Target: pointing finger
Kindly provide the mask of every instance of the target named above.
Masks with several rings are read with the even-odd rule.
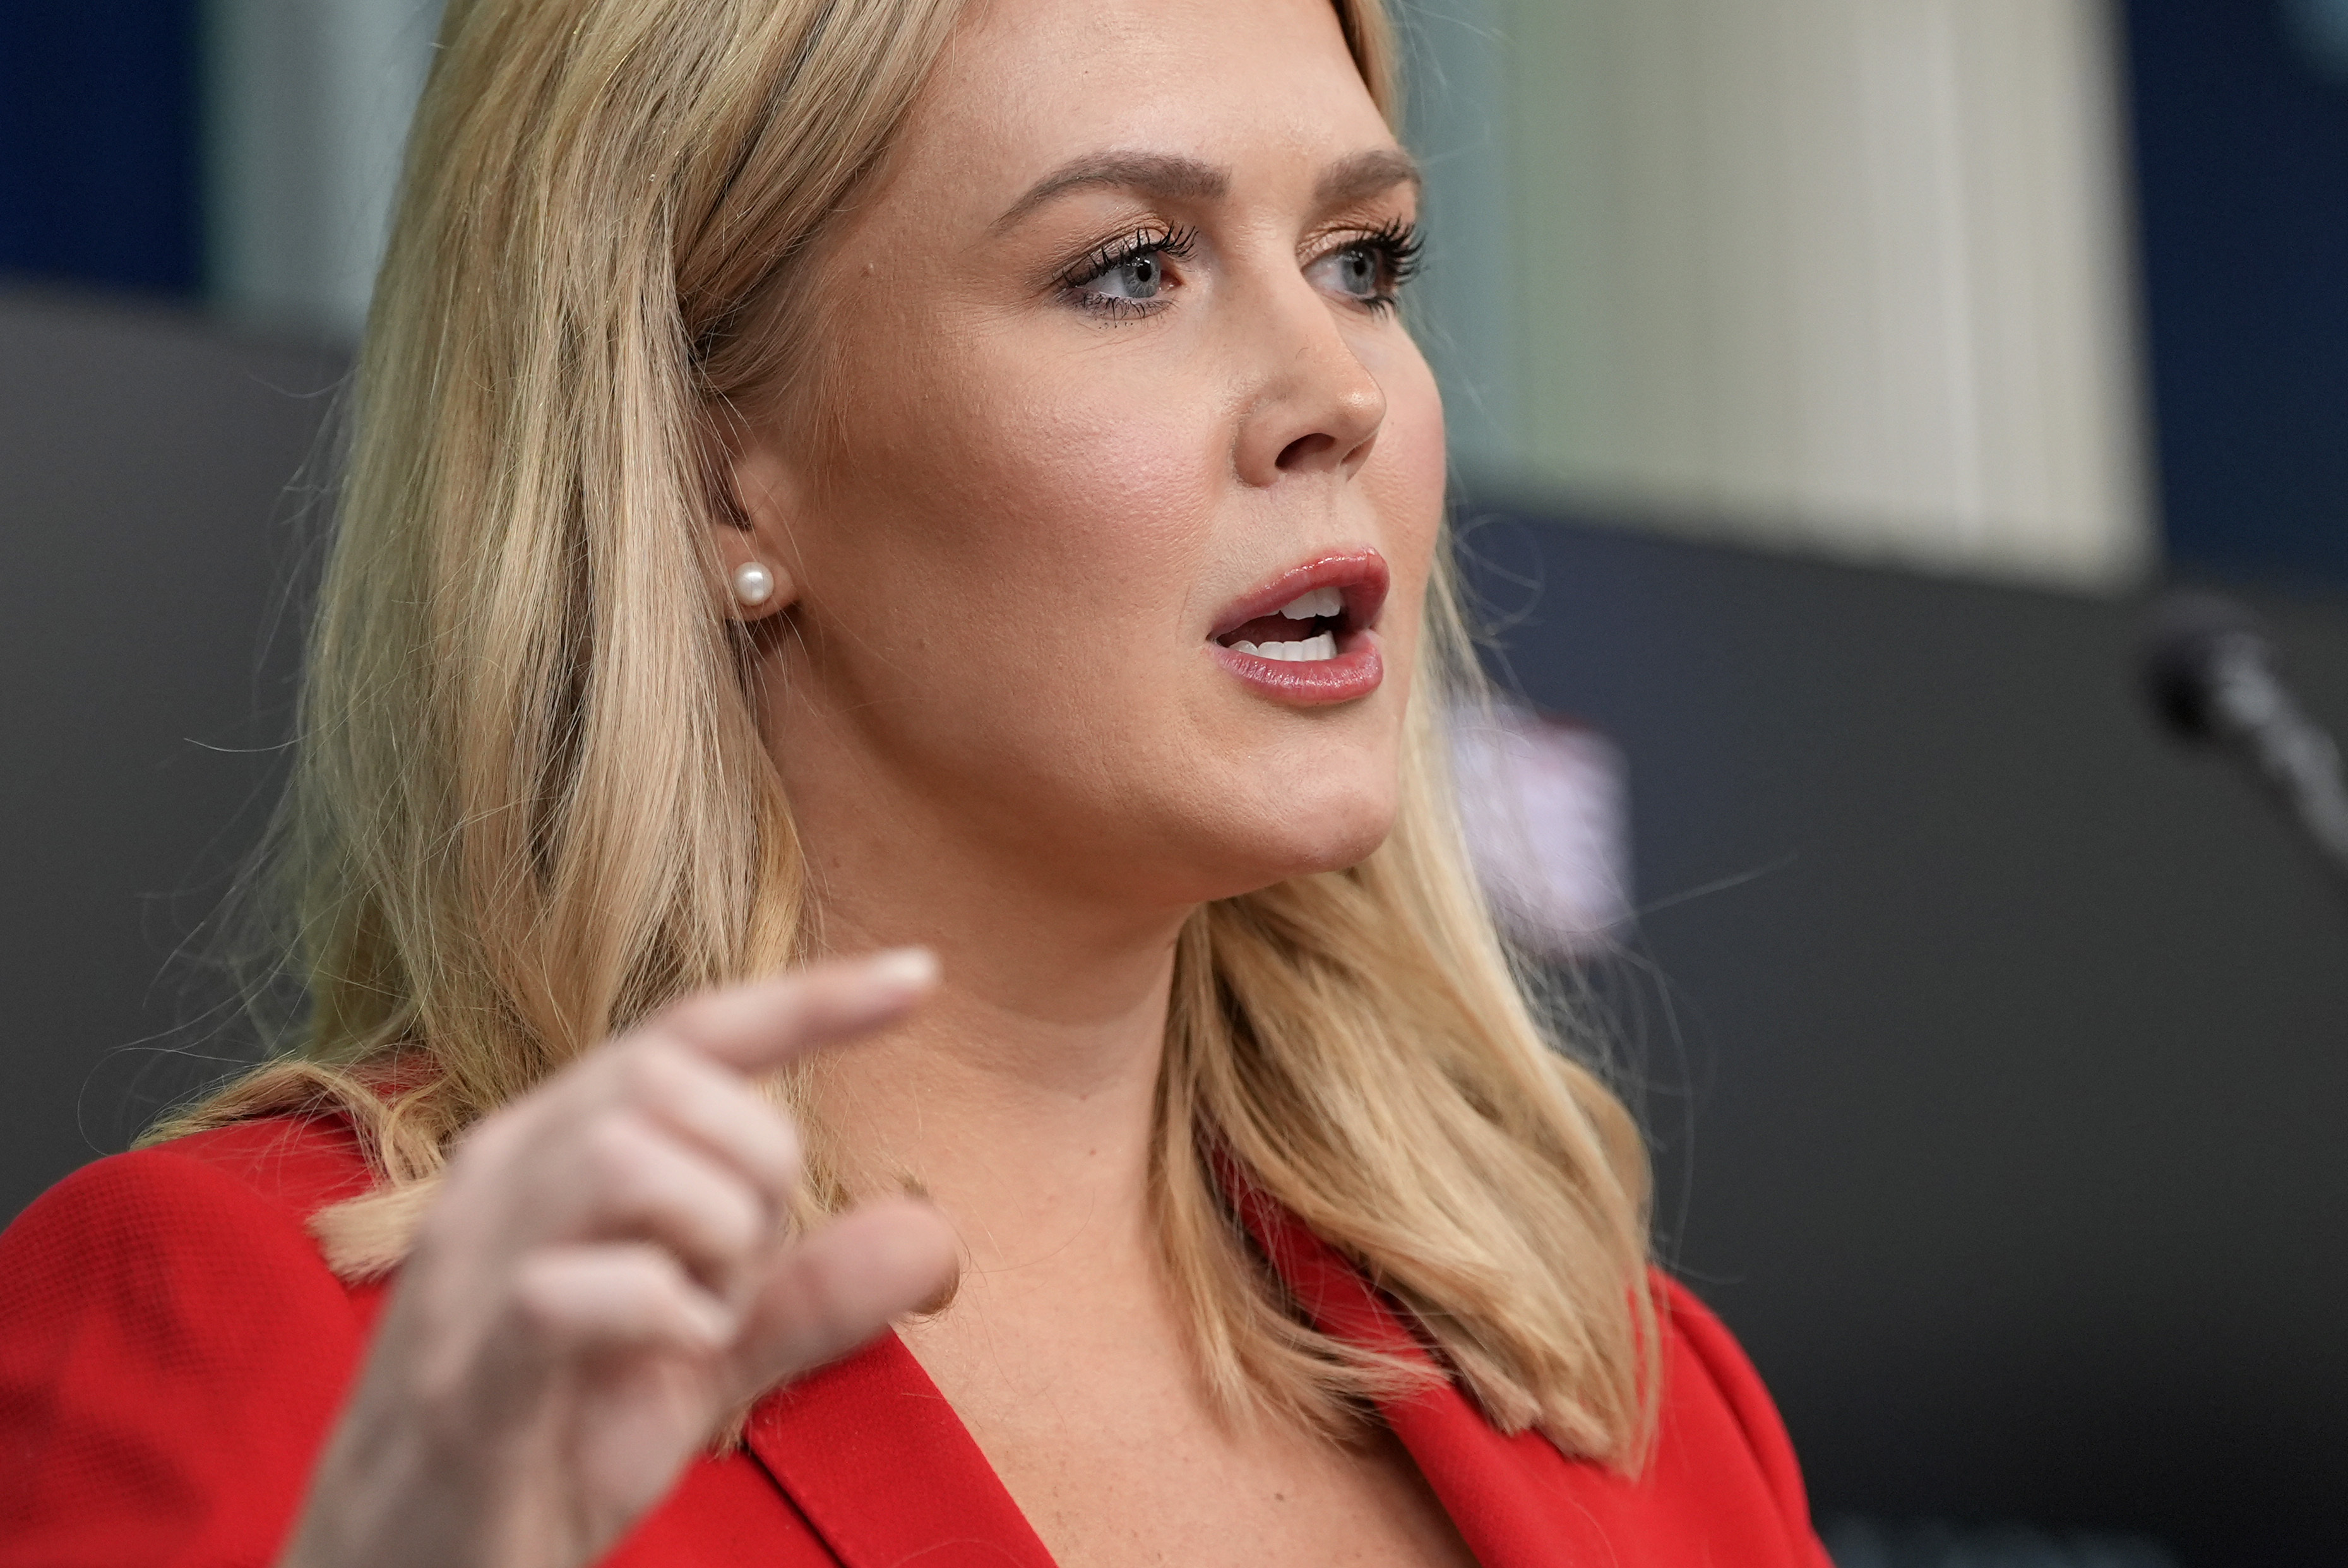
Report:
[[[934,988],[939,971],[935,957],[924,948],[901,948],[866,958],[828,961],[790,976],[690,998],[647,1023],[646,1030],[675,1040],[705,1058],[742,1072],[754,1074],[780,1067],[823,1046],[867,1033],[901,1017]]]

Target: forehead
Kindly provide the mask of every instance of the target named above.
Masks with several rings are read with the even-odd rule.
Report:
[[[1333,0],[974,0],[907,124],[896,160],[900,173],[946,184],[976,204],[1006,201],[1039,175],[1074,156],[1113,149],[1188,155],[1231,168],[1242,182],[1292,166],[1308,179],[1329,159],[1394,142],[1348,51]]]

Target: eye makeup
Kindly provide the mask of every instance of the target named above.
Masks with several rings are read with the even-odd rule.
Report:
[[[1125,320],[1156,313],[1170,303],[1169,290],[1182,283],[1179,264],[1193,256],[1199,234],[1194,228],[1152,224],[1138,227],[1119,238],[1099,244],[1056,275],[1054,288],[1066,302],[1104,319]],[[1394,309],[1400,291],[1417,270],[1424,243],[1416,222],[1396,216],[1373,228],[1337,231],[1321,236],[1322,248],[1303,263],[1306,272],[1336,295],[1378,313]]]
[[[1063,296],[1080,308],[1117,320],[1152,313],[1168,302],[1163,292],[1169,282],[1167,258],[1179,261],[1192,255],[1198,233],[1194,229],[1143,227],[1120,239],[1097,247],[1059,275],[1058,283]]]
[[[1308,272],[1340,262],[1334,282],[1337,293],[1378,312],[1390,311],[1397,303],[1399,292],[1418,269],[1425,241],[1416,222],[1395,216],[1374,229],[1340,233],[1305,264]]]

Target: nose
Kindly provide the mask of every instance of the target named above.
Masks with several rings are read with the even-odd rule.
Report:
[[[1244,404],[1235,456],[1242,481],[1263,488],[1311,474],[1347,477],[1366,461],[1386,414],[1384,388],[1345,338],[1337,311],[1309,282],[1300,276],[1266,297],[1262,313],[1241,330],[1255,344],[1252,394]]]

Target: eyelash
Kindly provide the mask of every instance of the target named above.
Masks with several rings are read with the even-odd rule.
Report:
[[[1418,271],[1425,243],[1416,223],[1395,217],[1372,231],[1354,234],[1323,253],[1317,261],[1352,249],[1368,250],[1378,259],[1381,284],[1378,292],[1359,301],[1376,313],[1391,312],[1397,306],[1399,291]]]
[[[1149,255],[1165,255],[1182,261],[1193,252],[1197,236],[1195,229],[1144,230],[1097,248],[1061,275],[1062,292],[1083,308],[1109,319],[1123,320],[1155,313],[1164,302],[1130,300],[1088,292],[1086,288],[1118,268]]]
[[[1109,319],[1126,320],[1155,313],[1165,302],[1131,300],[1089,292],[1086,287],[1120,267],[1151,254],[1187,259],[1194,250],[1198,232],[1193,229],[1143,230],[1097,247],[1060,276],[1061,292],[1082,308]],[[1313,259],[1316,262],[1351,248],[1367,250],[1377,258],[1382,285],[1378,292],[1357,302],[1378,313],[1395,309],[1400,290],[1418,271],[1425,242],[1417,223],[1396,218],[1374,230],[1350,236]]]

